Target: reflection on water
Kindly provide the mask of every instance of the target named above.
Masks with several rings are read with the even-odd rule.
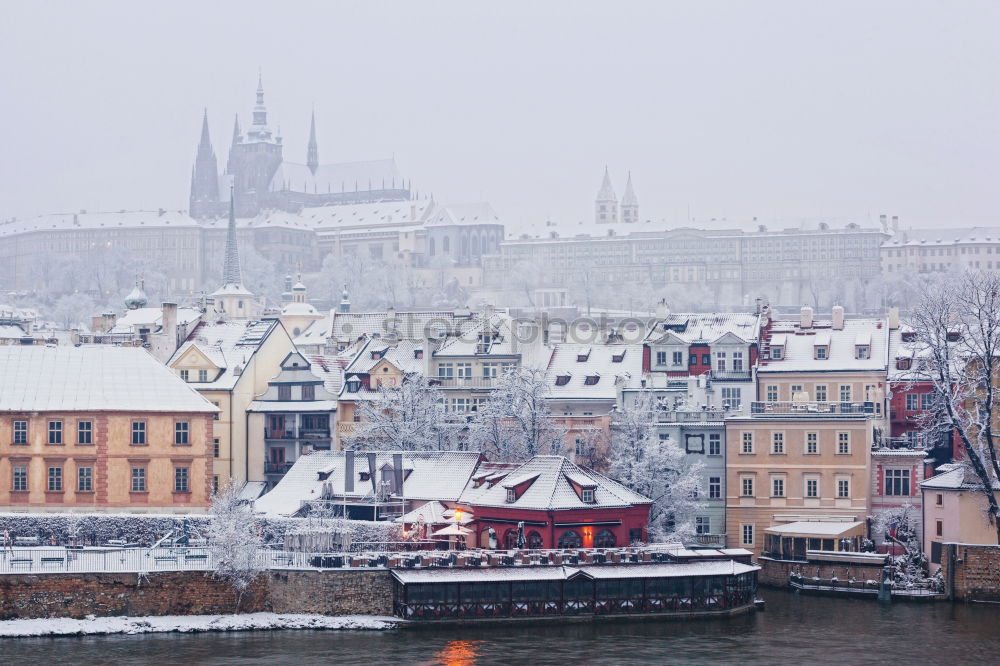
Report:
[[[1000,662],[1000,607],[987,605],[896,603],[886,607],[869,600],[817,598],[770,590],[761,591],[768,603],[766,612],[726,619],[687,622],[591,623],[550,625],[529,621],[515,625],[469,625],[445,628],[382,632],[287,631],[216,634],[158,634],[154,635],[0,640],[0,664],[53,663],[53,655],[67,655],[80,664],[123,664],[176,663],[192,666],[204,664],[285,664],[292,666],[319,664],[361,664],[368,666],[407,664],[462,666],[504,664],[705,664],[772,665],[776,663],[801,663],[809,666],[884,663],[912,663],[983,664]]]

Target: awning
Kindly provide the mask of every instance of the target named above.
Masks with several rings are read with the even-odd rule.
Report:
[[[764,530],[765,534],[771,534],[790,537],[823,538],[846,538],[856,536],[864,536],[864,523],[859,521],[853,522],[826,522],[799,521],[770,527]]]

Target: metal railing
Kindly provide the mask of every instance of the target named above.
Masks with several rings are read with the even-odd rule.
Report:
[[[723,382],[737,382],[735,381],[744,382],[752,380],[752,371],[748,370],[739,370],[721,371],[713,370],[710,375],[712,380]]]
[[[793,415],[798,417],[835,418],[840,417],[851,418],[876,415],[875,403],[871,402],[791,402],[787,401],[767,402],[755,402],[751,402],[751,415],[760,417]]]
[[[430,376],[428,379],[430,383],[438,386],[443,389],[489,389],[495,387],[500,380],[499,378],[475,376],[471,377],[440,377]]]

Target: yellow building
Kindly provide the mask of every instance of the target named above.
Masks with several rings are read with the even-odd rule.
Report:
[[[920,487],[923,497],[923,551],[928,558],[931,574],[941,566],[942,543],[987,544],[996,545],[998,540],[996,527],[987,521],[988,504],[986,496],[977,490],[980,481],[973,471],[959,464],[941,465],[942,473],[920,483]],[[1000,484],[996,484],[996,493],[1000,497]]]
[[[106,511],[202,513],[210,503],[213,429],[216,408],[177,378],[142,348],[97,345],[78,347],[0,347],[0,507],[4,511]]]

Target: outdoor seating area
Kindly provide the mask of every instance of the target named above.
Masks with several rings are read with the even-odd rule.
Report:
[[[861,541],[865,536],[865,523],[860,521],[844,522],[799,521],[771,527],[764,531],[764,556],[776,559],[806,561],[808,551],[848,552],[855,553],[860,551]]]

